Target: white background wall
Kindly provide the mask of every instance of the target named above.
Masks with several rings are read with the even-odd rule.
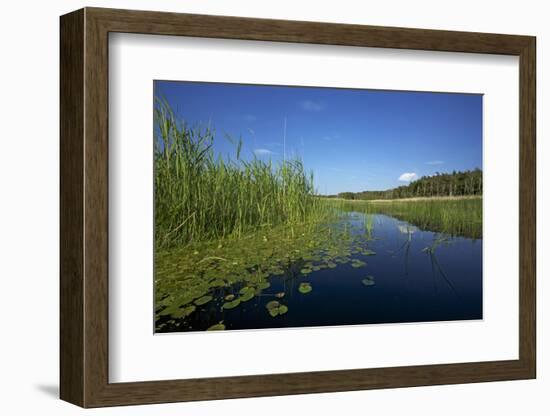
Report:
[[[550,363],[544,354],[549,332],[542,329],[550,310],[543,303],[550,298],[544,279],[548,262],[543,256],[550,231],[547,221],[543,221],[542,212],[549,209],[548,192],[543,193],[543,183],[547,183],[549,172],[542,165],[550,162],[550,147],[545,141],[544,121],[545,104],[550,98],[546,62],[550,54],[550,29],[545,1],[468,1],[389,0],[373,2],[344,0],[332,1],[265,0],[261,1],[168,0],[82,1],[59,0],[44,2],[19,1],[4,2],[0,18],[1,37],[0,88],[1,145],[0,150],[0,291],[1,295],[0,388],[0,408],[3,414],[44,414],[67,415],[84,412],[78,408],[58,400],[58,163],[58,91],[59,85],[58,16],[83,6],[96,6],[302,20],[537,35],[538,46],[538,214],[538,311],[539,355],[537,380],[330,394],[324,394],[118,408],[87,411],[88,414],[117,415],[164,415],[248,414],[277,415],[308,413],[323,414],[389,414],[456,415],[489,413],[503,415],[523,414],[544,415],[549,413]]]

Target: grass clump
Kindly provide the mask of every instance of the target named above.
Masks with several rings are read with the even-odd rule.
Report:
[[[302,224],[318,219],[327,212],[327,205],[315,196],[312,174],[308,175],[299,159],[286,160],[278,164],[256,158],[245,160],[241,158],[242,140],[235,142],[235,158],[224,159],[213,150],[215,135],[210,127],[192,127],[177,118],[167,102],[157,99],[155,111],[155,143],[154,160],[155,182],[155,241],[158,249],[184,245],[193,242],[229,238],[238,238],[248,233],[280,225]]]

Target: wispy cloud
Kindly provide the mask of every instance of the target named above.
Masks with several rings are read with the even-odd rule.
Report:
[[[406,172],[402,174],[401,174],[399,178],[397,179],[400,181],[409,182],[413,181],[418,178],[418,175],[416,173],[412,172]]]
[[[313,111],[315,112],[320,111],[324,109],[324,107],[323,103],[317,101],[309,100],[305,100],[300,103],[301,108],[306,111]]]
[[[265,156],[275,154],[271,150],[263,148],[258,148],[253,150],[253,152],[258,156]]]
[[[425,163],[428,165],[440,165],[444,164],[444,161],[440,160],[432,160],[434,161],[429,161]]]
[[[245,114],[243,117],[245,121],[252,122],[257,120],[257,117],[255,115],[251,114]]]
[[[325,141],[330,141],[337,140],[341,138],[340,134],[336,133],[334,134],[333,134],[322,136],[322,139]]]

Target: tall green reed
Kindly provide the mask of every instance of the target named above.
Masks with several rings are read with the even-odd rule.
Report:
[[[155,179],[155,239],[157,247],[161,248],[187,244],[191,242],[225,238],[237,238],[258,230],[281,225],[301,224],[315,221],[329,214],[327,204],[315,196],[312,174],[306,173],[302,162],[298,159],[287,160],[277,164],[254,157],[246,160],[241,157],[242,140],[235,141],[235,157],[224,159],[214,151],[215,132],[209,127],[193,127],[178,118],[165,100],[157,99],[155,107],[155,146],[154,157]]]

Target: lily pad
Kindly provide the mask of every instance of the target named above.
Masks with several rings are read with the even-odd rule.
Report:
[[[299,271],[303,274],[306,275],[312,273],[312,269],[307,268],[303,268]]]
[[[270,315],[270,316],[275,317],[279,315],[282,315],[288,312],[288,307],[285,305],[281,304],[277,301],[270,301],[266,306],[267,309]]]
[[[354,259],[351,264],[352,267],[357,268],[363,267],[367,264],[366,263],[360,260]]]
[[[240,304],[241,301],[240,298],[237,298],[232,301],[224,303],[222,306],[223,309],[232,309],[236,307]]]
[[[373,276],[369,275],[364,279],[362,280],[362,284],[366,286],[371,286],[375,285],[375,280]]]
[[[288,307],[285,305],[280,305],[279,309],[278,307],[279,315],[282,315],[288,312]]]
[[[194,312],[196,308],[194,305],[190,305],[183,308],[180,308],[176,311],[170,314],[171,317],[176,319],[180,319],[185,317],[189,315],[193,312]]]
[[[271,301],[266,304],[266,308],[269,309],[277,308],[281,305],[280,304],[278,301],[272,300],[274,301]]]
[[[254,289],[250,287],[244,287],[239,290],[239,292],[242,296],[243,295],[249,292],[249,291],[253,291]]]
[[[227,295],[223,298],[227,301],[232,301],[235,297],[235,295],[233,294],[229,294]]]
[[[370,256],[375,255],[376,253],[375,251],[368,249],[364,249],[362,253],[363,255]]]
[[[261,290],[269,288],[271,286],[269,282],[261,282],[257,284],[257,288]]]
[[[207,331],[212,331],[225,330],[225,326],[224,324],[220,322],[221,323],[215,324],[213,325],[208,328]]]
[[[195,305],[201,306],[209,302],[213,299],[212,296],[208,295],[207,295],[199,298],[194,301]]]
[[[159,312],[158,315],[161,316],[171,315],[171,314],[176,312],[180,309],[179,308],[172,306],[168,306]]]
[[[306,294],[312,291],[312,287],[310,283],[304,282],[305,283],[301,283],[298,288],[298,291],[303,294]]]
[[[255,296],[255,289],[250,287],[246,287],[248,288],[244,288],[240,290],[241,295],[240,298],[239,298],[241,302],[245,302],[251,299]],[[242,290],[245,289],[247,290]]]

